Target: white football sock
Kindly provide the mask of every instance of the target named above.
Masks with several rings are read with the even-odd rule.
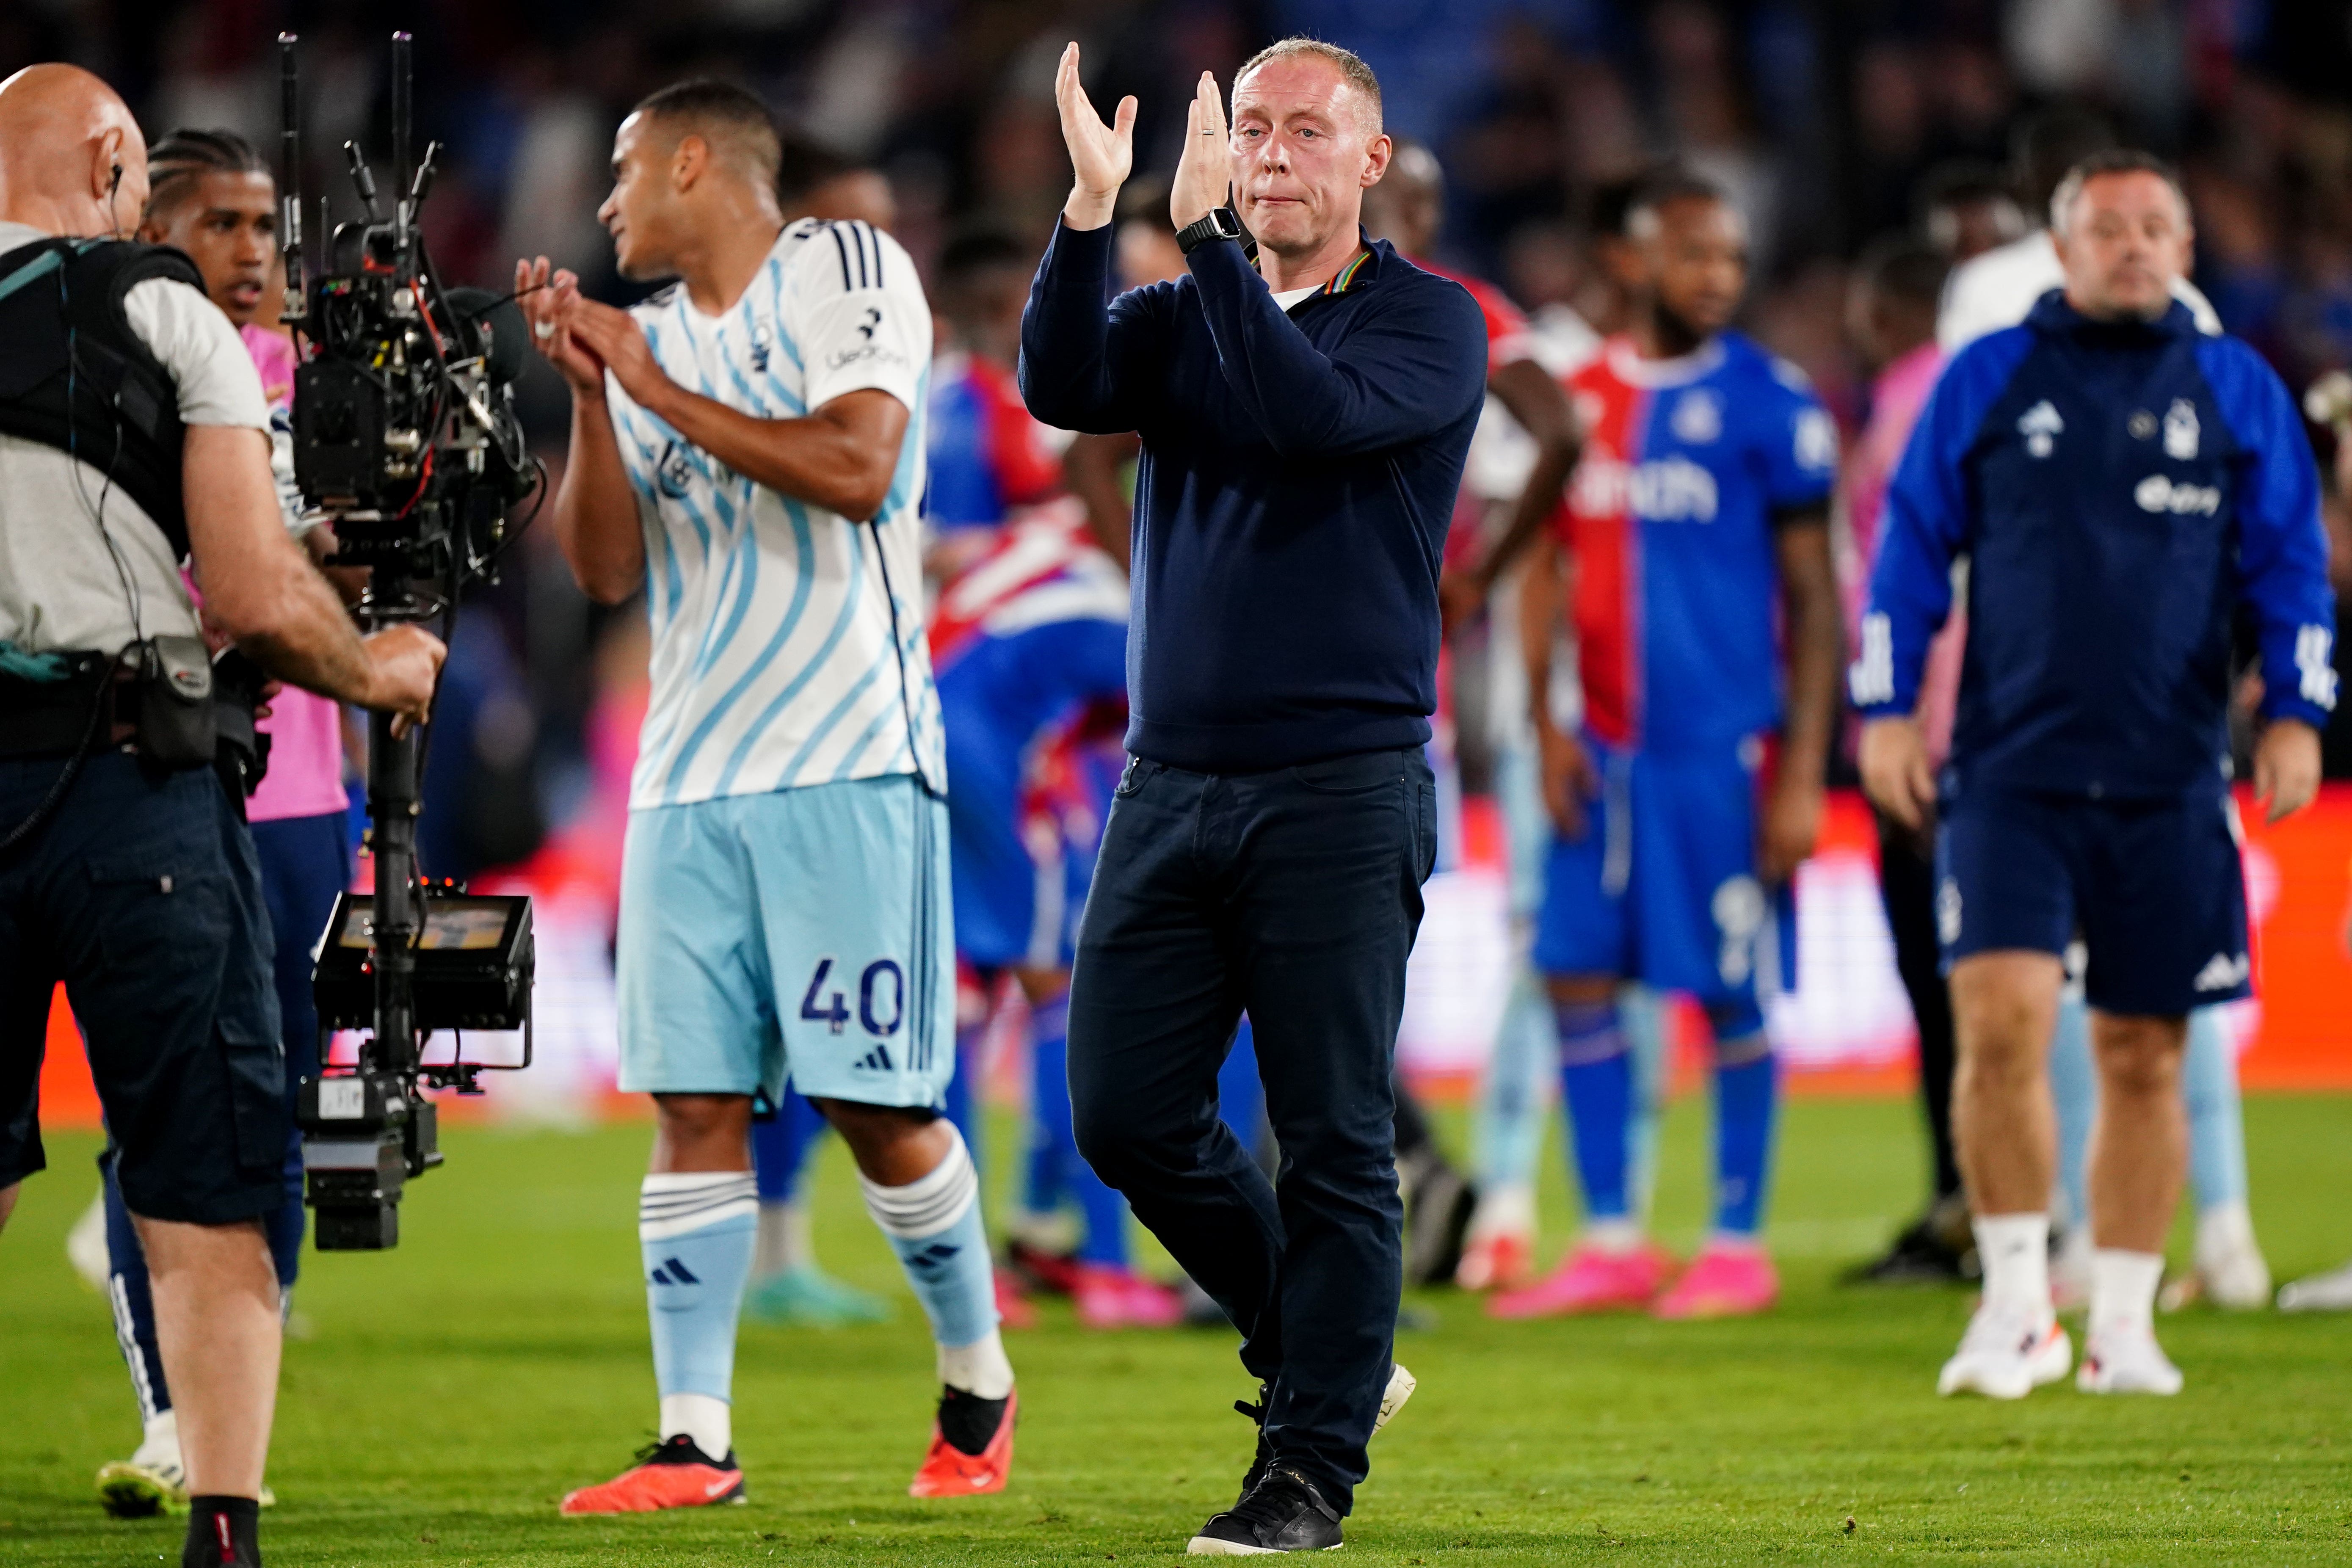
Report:
[[[766,1279],[814,1262],[812,1216],[807,1203],[800,1198],[777,1201],[763,1200],[759,1204],[753,1268],[754,1279]]]
[[[1503,1235],[1531,1236],[1536,1228],[1536,1192],[1531,1183],[1497,1184],[1481,1192],[1471,1228],[1471,1236],[1479,1238]]]
[[[1014,1384],[1013,1373],[1003,1348],[999,1330],[992,1327],[979,1341],[961,1346],[936,1345],[937,1373],[940,1383],[986,1399],[1007,1398]]]
[[[1986,1305],[2021,1312],[2042,1323],[2053,1317],[2049,1274],[2049,1215],[2045,1213],[1979,1215],[1972,1222],[1983,1274],[1983,1296]]]
[[[2152,1335],[2154,1306],[2165,1263],[2162,1254],[2102,1247],[2093,1253],[2089,1328],[2093,1336],[2114,1332]]]
[[[2200,1256],[2254,1249],[2256,1244],[2248,1205],[2242,1198],[2220,1202],[2200,1208],[2196,1227],[2196,1249]]]
[[[165,1409],[143,1423],[142,1441],[132,1457],[133,1463],[160,1465],[168,1468],[182,1465],[182,1452],[176,1425],[176,1409]]]
[[[705,1455],[716,1461],[723,1461],[731,1449],[731,1407],[729,1402],[711,1395],[688,1393],[661,1396],[659,1406],[659,1436],[665,1441],[680,1433],[687,1434]]]
[[[1584,1226],[1582,1236],[1585,1242],[1601,1253],[1617,1256],[1633,1253],[1639,1248],[1643,1239],[1643,1232],[1640,1222],[1629,1217],[1618,1216],[1608,1218],[1589,1220]]]

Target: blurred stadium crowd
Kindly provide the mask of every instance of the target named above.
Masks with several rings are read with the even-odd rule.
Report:
[[[499,283],[517,255],[546,253],[613,300],[629,298],[595,218],[614,123],[649,89],[693,73],[730,76],[759,89],[795,134],[786,180],[865,166],[887,175],[898,237],[927,268],[955,235],[982,226],[1041,246],[1068,184],[1050,88],[1062,41],[1081,38],[1097,101],[1140,97],[1139,163],[1171,169],[1189,82],[1290,31],[1330,37],[1361,52],[1383,78],[1391,128],[1433,147],[1449,176],[1441,258],[1500,283],[1530,313],[1564,304],[1612,324],[1594,245],[1614,188],[1663,157],[1679,158],[1722,184],[1749,216],[1758,251],[1748,326],[1807,371],[1850,434],[1867,412],[1867,367],[1847,324],[1852,266],[1874,239],[1907,230],[1960,255],[2022,232],[2009,165],[2018,127],[2057,104],[2086,106],[2127,137],[2181,161],[2200,223],[2197,279],[2231,330],[2253,341],[2297,389],[2352,353],[2352,5],[2263,0],[1139,0],[1078,5],[1058,0],[677,0],[663,7],[508,0],[324,5],[307,0],[21,0],[0,10],[0,75],[35,59],[74,59],[121,88],[153,136],[176,126],[228,126],[267,142],[276,129],[274,34],[302,33],[310,97],[311,191],[350,205],[347,183],[325,161],[346,137],[375,144],[388,109],[382,37],[399,26],[420,38],[420,122],[447,151],[426,219],[436,260],[453,280]],[[459,877],[527,858],[551,825],[616,809],[612,749],[634,731],[643,616],[590,606],[542,537],[459,635],[444,715],[471,743],[436,748],[427,865]],[[533,426],[559,450],[564,395],[538,365]],[[2340,589],[2352,588],[2352,540],[2340,500],[2330,503]],[[2331,740],[2330,774],[2352,775],[2352,735]]]

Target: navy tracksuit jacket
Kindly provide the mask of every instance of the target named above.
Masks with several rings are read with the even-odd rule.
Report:
[[[1913,711],[1929,641],[1950,612],[1953,563],[1967,558],[1969,625],[1947,784],[2094,798],[2156,798],[2210,785],[2226,765],[2231,632],[2240,607],[2250,612],[2259,645],[2264,719],[2294,718],[2323,727],[2336,700],[2334,605],[2315,463],[2294,401],[2273,370],[2242,340],[2202,336],[2179,303],[2156,323],[2101,323],[2079,314],[2053,289],[2020,326],[1977,340],[1946,366],[1892,482],[1851,694],[1865,718]]]

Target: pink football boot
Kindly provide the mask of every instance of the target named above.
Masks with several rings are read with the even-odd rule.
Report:
[[[1646,1239],[1631,1251],[1607,1251],[1588,1243],[1577,1247],[1553,1274],[1530,1287],[1497,1294],[1488,1300],[1488,1315],[1500,1320],[1518,1320],[1648,1308],[1675,1266],[1671,1255]]]
[[[1688,1320],[1750,1316],[1766,1312],[1777,1304],[1779,1289],[1777,1272],[1760,1244],[1712,1239],[1675,1282],[1652,1307],[1653,1315],[1663,1320]]]
[[[1079,1323],[1090,1329],[1160,1328],[1178,1326],[1183,1320],[1183,1302],[1174,1290],[1122,1268],[1082,1263],[1076,1268],[1072,1293]]]

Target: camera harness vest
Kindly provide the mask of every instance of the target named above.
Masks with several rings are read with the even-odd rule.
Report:
[[[155,278],[179,280],[203,292],[203,279],[191,259],[176,249],[119,240],[50,238],[0,254],[0,432],[57,447],[101,470],[163,530],[177,559],[189,552],[182,491],[183,428],[174,382],[127,321],[125,300],[131,288]]]
[[[153,279],[175,279],[203,292],[203,279],[192,260],[177,249],[112,239],[49,238],[0,255],[0,432],[50,446],[102,471],[107,488],[120,488],[163,533],[176,560],[189,553],[182,481],[184,431],[173,377],[130,325],[124,303],[131,289]],[[248,700],[241,712],[215,704],[213,671],[198,639],[150,638],[136,659],[97,652],[17,657],[0,697],[0,750],[11,753],[63,752],[69,761],[33,814],[0,832],[0,854],[22,843],[53,814],[111,718],[134,734],[141,755],[170,766],[226,760],[237,775],[231,798],[238,803],[258,779],[267,744],[254,737]],[[121,690],[118,677],[136,681],[137,696]]]

